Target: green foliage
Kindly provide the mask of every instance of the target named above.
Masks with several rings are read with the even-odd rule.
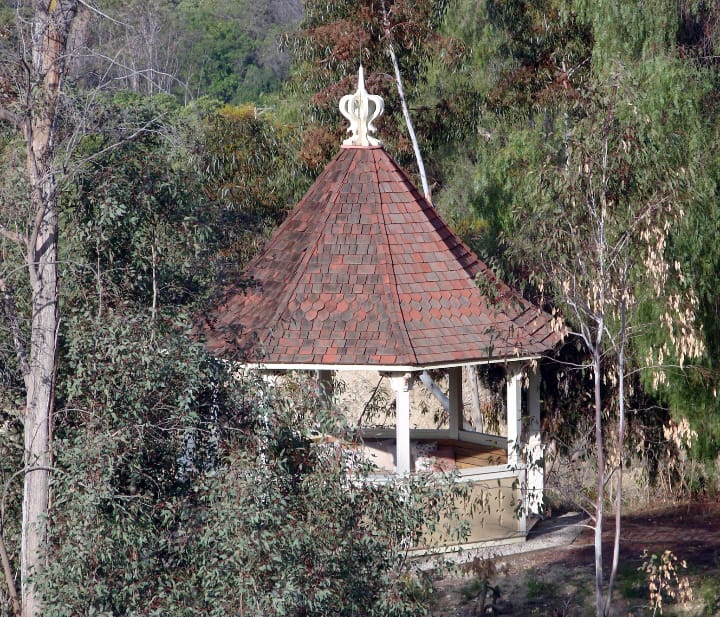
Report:
[[[467,239],[487,259],[501,255],[500,235],[515,232],[512,213],[534,200],[539,190],[535,170],[562,147],[565,132],[570,124],[577,90],[587,80],[590,34],[576,19],[562,15],[557,1],[534,1],[490,2],[479,5],[461,0],[449,14],[446,26],[450,33],[461,32],[470,53],[456,76],[474,103],[473,133],[465,134],[463,146],[449,152],[445,162],[448,185],[436,196],[439,207],[457,222],[475,218],[484,224],[467,226],[475,234]]]
[[[171,93],[183,101],[209,96],[225,103],[257,101],[277,89],[287,73],[288,59],[278,48],[278,41],[283,31],[300,18],[300,0],[269,0],[265,2],[253,2],[249,0],[134,0],[120,3],[113,0],[104,2],[102,10],[110,19],[90,11],[82,13],[76,38],[100,54],[85,54],[74,60],[71,73],[83,86],[92,88],[100,84],[108,90],[128,89],[143,94]]]
[[[450,185],[438,198],[443,209],[449,212],[452,218],[473,217],[483,224],[475,228],[475,234],[469,238],[480,254],[489,258],[499,254],[503,235],[515,231],[515,222],[512,213],[523,208],[535,199],[540,190],[538,176],[531,171],[543,164],[557,139],[544,135],[532,128],[520,124],[482,144],[468,154],[458,156],[452,164]]]
[[[95,106],[94,131],[86,133],[77,152],[80,168],[69,191],[63,210],[64,222],[74,230],[64,244],[70,265],[80,279],[82,291],[74,286],[68,286],[84,295],[83,302],[88,302],[87,294],[89,290],[99,308],[135,305],[158,311],[165,307],[190,303],[202,290],[213,273],[198,266],[214,246],[214,235],[209,214],[205,206],[199,178],[182,155],[183,119],[175,101],[168,97],[143,98],[118,94],[112,101]],[[133,126],[138,127],[134,137],[125,140],[123,133]]]
[[[653,86],[642,66],[634,73],[622,68],[609,80],[585,91],[578,107],[578,117],[566,133],[565,147],[539,169],[541,192],[517,214],[521,233],[514,236],[516,260],[528,258],[539,265],[540,285],[550,286],[558,296],[566,316],[588,345],[600,336],[608,336],[607,343],[617,349],[618,342],[627,339],[623,320],[630,324],[633,333],[642,328],[641,308],[649,304],[657,307],[658,325],[649,336],[662,338],[661,347],[643,342],[635,334],[626,351],[641,365],[663,365],[663,358],[674,357],[682,364],[684,358],[697,357],[704,347],[694,331],[696,299],[686,284],[680,267],[667,250],[669,231],[691,204],[696,190],[693,173],[686,166],[704,155],[694,148],[693,140],[675,132],[667,132],[668,125],[677,126],[672,107],[665,98],[662,129],[644,105],[636,103]],[[693,92],[686,86],[683,121],[694,121]],[[655,383],[662,376],[654,371]]]
[[[585,0],[570,0],[568,8],[591,26],[593,34],[593,62],[596,69],[612,69],[612,64],[618,60],[633,61],[651,58],[672,48],[676,40],[679,24],[678,3],[673,0],[652,0],[640,4],[626,0],[611,0],[603,5],[603,10],[598,10],[597,5]]]
[[[287,65],[277,51],[271,51],[276,45],[284,23],[278,23],[279,16],[273,13],[271,3],[258,3],[247,0],[243,1],[214,0],[208,1],[182,0],[177,9],[185,36],[184,45],[183,72],[186,76],[187,87],[194,96],[209,96],[227,103],[236,103],[259,100],[262,96],[277,89]]]
[[[477,92],[477,133],[444,160],[448,181],[436,197],[439,207],[463,230],[472,246],[504,272],[522,280],[539,267],[558,265],[538,260],[538,249],[545,249],[558,224],[582,215],[584,200],[565,182],[590,160],[598,160],[601,137],[608,128],[614,134],[608,180],[614,216],[626,205],[665,203],[675,211],[664,239],[652,236],[659,251],[654,260],[671,267],[662,290],[653,289],[641,267],[632,282],[638,303],[630,320],[635,358],[644,363],[661,359],[665,365],[679,364],[683,345],[694,342],[689,333],[702,325],[700,370],[667,368],[667,386],[658,385],[657,374],[647,373],[634,390],[640,401],[653,393],[677,415],[689,417],[702,436],[694,447],[704,458],[714,458],[718,452],[717,365],[717,270],[715,224],[717,205],[716,106],[717,71],[708,54],[718,22],[717,3],[695,2],[678,4],[661,0],[638,7],[636,2],[612,1],[602,8],[581,0],[515,0],[509,2],[457,3],[448,14],[447,30],[461,37],[473,53],[456,77]],[[678,294],[690,300],[686,321],[674,329],[646,327],[663,321],[664,307]],[[588,243],[569,233],[569,244],[560,250],[578,255],[578,265],[588,265]],[[519,237],[531,237],[535,240],[523,245]],[[619,230],[630,222],[615,220]],[[644,263],[639,254],[633,255],[634,263]],[[538,284],[526,290],[537,295]]]
[[[702,608],[703,612],[701,614],[703,617],[715,615],[720,608],[720,580],[714,577],[707,577],[702,580],[698,592],[698,596],[702,603]]]
[[[704,68],[693,69],[682,61],[654,60],[643,64],[646,95],[643,101],[642,111],[649,120],[648,138],[675,169],[687,175],[685,189],[679,201],[684,216],[669,237],[665,255],[681,275],[682,285],[695,296],[696,325],[701,329],[704,351],[702,356],[693,361],[693,367],[686,369],[677,353],[668,347],[661,330],[651,329],[644,335],[641,346],[661,351],[669,368],[666,372],[667,384],[662,384],[658,392],[676,417],[687,417],[699,435],[693,446],[694,456],[707,461],[714,460],[720,450],[720,416],[715,395],[718,376],[716,371],[719,346],[716,302],[717,292],[714,288],[718,264],[715,239],[716,229],[712,222],[717,216],[717,174],[715,130],[707,125],[716,117],[716,109],[707,103],[713,86],[709,72]],[[641,310],[642,317],[648,324],[661,316],[657,305],[648,303]],[[646,378],[645,385],[654,385]]]
[[[13,322],[13,308],[20,312],[17,323],[22,334],[28,312],[29,294],[29,284],[23,266],[24,248],[11,241],[0,236],[0,279],[7,290],[7,295],[0,290],[0,515],[0,530],[3,534],[12,567],[19,566],[20,535],[23,476],[17,472],[22,468],[25,452],[22,420],[25,407],[25,385],[18,367],[16,350],[11,329]],[[15,133],[0,123],[0,223],[0,227],[8,229],[22,229],[23,221],[30,216],[28,200],[29,193],[25,170],[23,146]],[[2,570],[0,570],[0,616],[9,617],[12,606]],[[0,76],[0,90],[4,80]]]
[[[697,315],[705,343],[705,354],[689,367],[673,367],[668,373],[668,383],[660,390],[663,399],[678,417],[687,417],[699,435],[693,446],[693,455],[702,460],[712,463],[720,452],[720,409],[716,395],[720,379],[718,371],[720,364],[720,333],[717,316],[720,309],[717,302],[720,292],[717,287],[720,264],[717,233],[718,211],[717,205],[718,173],[715,128],[710,133],[700,120],[691,134],[697,148],[706,153],[696,164],[689,166],[697,188],[686,214],[673,239],[671,248],[673,257],[679,261],[688,284],[698,297]],[[707,103],[711,93],[703,93],[703,117],[715,109]]]
[[[627,564],[622,564],[618,572],[619,590],[625,598],[640,599],[645,598],[647,590],[644,572],[640,569]]]
[[[218,236],[218,251],[216,256],[225,275],[237,275],[299,199],[309,184],[309,178],[304,166],[297,156],[299,137],[291,128],[281,123],[269,112],[261,112],[251,106],[239,107],[226,106],[210,113],[203,120],[199,137],[193,149],[193,163],[201,180],[204,200],[211,213]]]
[[[9,132],[0,132],[0,160],[4,163],[0,167],[0,226],[10,229],[21,228],[22,222],[31,216],[27,203],[29,188],[25,173],[24,153],[22,145],[18,139]],[[4,301],[0,300],[0,425],[4,420],[3,414],[22,407],[24,403],[24,397],[20,392],[22,388],[20,374],[15,371],[15,351],[9,328],[9,314]],[[27,298],[25,292],[29,286],[21,266],[24,255],[23,247],[8,240],[0,239],[0,279],[3,279],[10,293],[15,292],[14,304],[21,314],[26,314]]]
[[[54,504],[49,527],[50,566],[41,578],[48,615],[94,614],[112,615],[145,613],[158,589],[157,578],[168,558],[165,546],[176,529],[178,512],[187,500],[192,469],[205,463],[199,443],[210,444],[215,410],[223,401],[213,387],[225,374],[218,365],[171,330],[152,341],[152,326],[145,318],[105,315],[101,321],[85,313],[68,318],[58,396],[54,445],[55,471],[53,485]],[[189,448],[189,439],[197,441],[194,449]]]
[[[193,588],[203,585],[204,599],[182,599],[182,604],[197,611],[211,606],[210,614],[289,615],[427,615],[427,582],[413,573],[405,561],[406,551],[428,520],[428,512],[447,496],[441,485],[422,478],[379,485],[367,482],[356,461],[352,475],[348,477],[350,459],[339,450],[337,444],[317,444],[295,423],[278,436],[273,433],[260,450],[230,459],[208,483],[206,513],[202,515],[202,526],[192,538],[198,540],[191,557],[202,557],[193,578]],[[271,412],[268,422],[277,424],[278,416]]]
[[[557,584],[553,582],[549,582],[540,578],[529,577],[526,581],[526,592],[529,599],[534,600],[544,597],[555,595],[557,591]]]
[[[378,484],[368,480],[369,467],[336,439],[352,439],[344,421],[306,396],[294,401],[279,397],[263,382],[234,376],[173,327],[160,329],[141,316],[117,315],[97,320],[93,313],[78,313],[67,322],[55,431],[54,505],[50,522],[50,565],[38,580],[47,601],[44,614],[54,617],[74,615],[358,615],[428,615],[428,581],[407,562],[407,549],[446,512],[456,492],[445,478],[430,475]]]

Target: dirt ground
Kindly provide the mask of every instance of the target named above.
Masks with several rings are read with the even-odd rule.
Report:
[[[621,617],[650,615],[648,582],[644,573],[639,570],[643,562],[643,551],[659,555],[670,549],[676,557],[680,576],[688,576],[693,592],[693,601],[683,607],[667,599],[661,615],[707,616],[720,615],[720,502],[708,500],[662,506],[627,515],[623,518],[619,572],[614,595],[613,615]],[[593,531],[587,528],[570,545],[497,558],[492,562],[496,573],[489,581],[500,593],[495,605],[495,612],[484,613],[498,615],[565,617],[582,617],[594,615],[594,562]],[[445,578],[437,582],[434,617],[472,617],[479,614],[477,600],[480,583],[474,572]],[[608,569],[612,558],[612,529],[608,524],[603,535],[604,560]],[[687,568],[683,570],[678,566],[683,559],[687,562]]]

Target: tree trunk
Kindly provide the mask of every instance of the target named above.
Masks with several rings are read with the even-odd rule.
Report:
[[[57,235],[57,210],[54,196],[48,199],[46,194],[43,206],[44,213],[33,252],[34,262],[30,264],[32,288],[32,323],[30,361],[30,371],[27,381],[26,408],[24,422],[25,465],[21,553],[21,586],[23,602],[23,617],[33,617],[42,613],[39,599],[31,582],[33,574],[41,570],[45,563],[44,553],[45,543],[44,525],[48,514],[50,457],[49,438],[54,383],[58,316]]]
[[[606,613],[603,597],[603,564],[602,533],[604,506],[605,467],[602,427],[601,371],[601,359],[599,339],[593,353],[595,414],[595,437],[597,452],[597,462],[598,468],[597,487],[596,510],[594,541],[595,563],[595,592],[597,617],[605,617]]]
[[[32,292],[29,372],[26,376],[26,406],[24,420],[24,481],[21,548],[21,588],[23,617],[35,617],[42,614],[42,601],[31,579],[46,567],[46,544],[45,527],[48,513],[51,459],[50,448],[50,425],[52,413],[58,327],[58,267],[57,262],[58,240],[57,187],[54,165],[57,106],[66,65],[69,32],[77,10],[77,0],[36,0],[33,4],[35,10],[32,32],[32,64],[30,96],[26,102],[27,109],[32,111],[24,122],[28,178],[30,182],[30,202],[33,218],[27,238],[26,258]]]
[[[615,527],[613,545],[613,557],[607,592],[606,606],[610,607],[612,600],[612,595],[619,564],[623,485],[623,457],[625,433],[625,339],[627,324],[626,306],[623,302],[621,309],[620,340],[619,344],[617,364],[618,372],[618,403],[619,407],[618,416],[617,441],[616,446],[619,459],[616,473],[615,518]]]
[[[383,0],[382,5],[384,29],[388,47],[387,48],[394,69],[396,84],[401,105],[401,107],[413,148],[423,189],[424,196],[427,201],[432,203],[431,195],[428,183],[423,159],[406,100],[399,66],[393,46],[387,10]]]

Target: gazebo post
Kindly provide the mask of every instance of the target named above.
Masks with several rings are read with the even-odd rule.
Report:
[[[462,382],[462,367],[452,367],[448,369],[449,390],[448,388],[449,410],[448,409],[449,418],[449,435],[450,439],[459,440],[459,432],[463,426],[463,405]]]
[[[540,418],[540,372],[539,367],[536,363],[528,372],[529,377],[527,400],[528,413],[527,432],[527,486],[530,509],[537,511],[541,508],[544,494],[544,449],[541,441]]]
[[[412,373],[391,373],[390,379],[392,388],[395,392],[396,408],[396,472],[399,474],[409,473],[411,469],[410,436],[410,392],[412,388],[414,377]]]
[[[517,467],[520,462],[520,454],[522,431],[522,364],[518,362],[508,362],[506,369],[507,391],[507,444],[508,464],[512,467]]]

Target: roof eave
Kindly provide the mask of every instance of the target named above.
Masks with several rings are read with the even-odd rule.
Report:
[[[502,358],[492,358],[469,360],[454,362],[429,363],[420,365],[396,365],[374,364],[325,364],[303,363],[239,363],[244,368],[258,370],[322,370],[345,371],[409,372],[417,372],[430,369],[442,369],[467,366],[498,364],[505,364],[538,360],[542,358],[542,353],[522,356]]]

